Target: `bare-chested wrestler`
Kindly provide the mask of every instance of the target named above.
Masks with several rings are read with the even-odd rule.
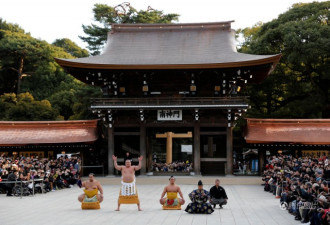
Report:
[[[114,165],[117,170],[121,171],[122,175],[122,185],[119,196],[118,201],[118,207],[115,211],[120,211],[120,205],[123,204],[137,204],[139,212],[140,211],[142,211],[140,207],[140,203],[135,183],[135,171],[137,171],[141,169],[141,162],[143,158],[143,155],[138,158],[139,162],[138,166],[132,166],[131,164],[131,160],[129,159],[128,158],[125,162],[125,166],[118,166],[117,161],[117,157],[113,155]]]
[[[92,173],[89,174],[89,178],[88,180],[83,182],[82,185],[82,187],[86,188],[84,190],[84,194],[80,195],[79,194],[78,200],[81,202],[86,201],[84,202],[89,202],[98,201],[101,203],[103,200],[103,189],[101,185],[98,181],[94,179],[94,174]],[[97,193],[100,192],[100,194]]]
[[[179,186],[175,184],[175,179],[172,175],[169,179],[169,183],[171,183],[165,187],[161,196],[160,200],[160,204],[163,205],[163,209],[181,209],[181,205],[184,205],[185,201],[183,195]],[[178,192],[181,198],[178,198],[177,194]],[[167,197],[165,199],[164,197],[166,193]]]

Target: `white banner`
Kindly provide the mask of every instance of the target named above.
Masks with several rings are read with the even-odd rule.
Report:
[[[182,110],[158,110],[157,113],[157,120],[162,121],[167,121],[182,120]]]
[[[181,145],[181,152],[186,152],[188,154],[192,154],[192,148],[193,150],[192,145]]]

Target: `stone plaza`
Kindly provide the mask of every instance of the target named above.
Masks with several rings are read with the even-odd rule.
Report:
[[[228,177],[220,178],[221,184],[226,190],[229,200],[228,204],[221,209],[217,208],[213,214],[207,215],[188,214],[184,210],[189,200],[188,194],[197,187],[196,181],[200,179],[204,181],[204,189],[209,190],[214,181],[215,177],[177,177],[177,184],[180,185],[186,202],[180,211],[170,210],[162,210],[159,200],[164,186],[168,181],[167,177],[146,177],[142,176],[137,178],[137,186],[140,200],[143,211],[138,213],[136,205],[122,205],[120,212],[114,211],[117,205],[117,201],[120,187],[120,178],[116,177],[100,178],[99,179],[104,189],[104,201],[101,205],[101,210],[81,210],[81,205],[77,200],[77,196],[82,193],[82,189],[76,186],[69,189],[65,189],[45,194],[38,194],[31,196],[21,198],[17,197],[7,197],[4,195],[0,195],[0,201],[2,206],[0,210],[0,225],[35,225],[48,224],[46,225],[59,224],[63,225],[70,224],[84,224],[88,225],[109,224],[141,225],[180,224],[186,225],[191,224],[201,225],[206,224],[242,225],[249,224],[253,225],[264,224],[271,225],[279,224],[283,225],[296,224],[300,224],[300,221],[295,221],[293,216],[289,214],[286,210],[281,210],[279,206],[279,200],[275,198],[272,194],[263,191],[260,177],[243,177],[239,178],[233,177]]]

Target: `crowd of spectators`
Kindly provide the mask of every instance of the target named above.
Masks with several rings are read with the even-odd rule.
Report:
[[[154,162],[153,165],[153,171],[158,172],[189,172],[193,171],[192,163],[191,163],[188,161],[176,161],[168,164],[166,163],[158,163]]]
[[[265,185],[264,190],[273,193],[275,198],[279,198],[281,208],[288,211],[291,214],[295,216],[295,220],[299,220],[303,223],[308,223],[309,221],[311,225],[317,225],[330,224],[330,197],[329,193],[330,177],[330,163],[327,156],[322,156],[318,158],[308,157],[294,157],[290,155],[280,155],[267,158],[263,174],[263,180]]]
[[[74,157],[62,156],[56,159],[52,159],[33,157],[23,157],[23,156],[14,158],[12,157],[8,157],[3,154],[0,158],[0,187],[2,191],[7,193],[7,196],[12,196],[12,190],[16,183],[6,183],[6,181],[26,181],[37,180],[33,183],[39,183],[39,187],[43,189],[43,191],[48,192],[71,187],[78,182],[79,178],[81,161],[79,157]],[[32,188],[31,186],[28,187]]]

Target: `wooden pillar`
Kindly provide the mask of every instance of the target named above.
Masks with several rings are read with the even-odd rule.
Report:
[[[227,134],[226,143],[227,141],[226,148],[226,160],[227,158],[226,167],[226,174],[231,175],[233,174],[233,136],[232,127],[227,127]]]
[[[166,132],[163,134],[156,134],[156,138],[167,138],[166,143],[166,162],[167,164],[172,163],[173,159],[173,138],[192,138],[192,132],[189,132],[185,134],[176,134],[172,132]]]
[[[173,137],[173,133],[171,132],[167,132],[167,136],[166,151],[166,162],[167,164],[172,163],[172,147],[173,143],[172,139]]]
[[[147,160],[146,153],[146,127],[144,122],[142,122],[140,126],[140,155],[143,156],[141,171],[141,174],[146,174],[146,164]]]
[[[146,149],[147,151],[146,152],[148,160],[147,158],[146,162],[147,172],[152,172],[153,158],[153,150],[151,142],[151,138],[147,136],[146,139],[147,146]]]
[[[263,168],[265,160],[265,150],[261,149],[258,149],[258,169],[259,175],[262,175],[263,171]]]
[[[112,127],[108,127],[108,175],[114,175],[114,161],[113,163],[112,155],[114,155],[114,128]]]
[[[200,157],[200,123],[197,121],[195,121],[194,128],[194,150],[193,155],[194,159],[193,163],[194,169],[195,174],[198,175],[200,174],[200,164],[201,166]]]

